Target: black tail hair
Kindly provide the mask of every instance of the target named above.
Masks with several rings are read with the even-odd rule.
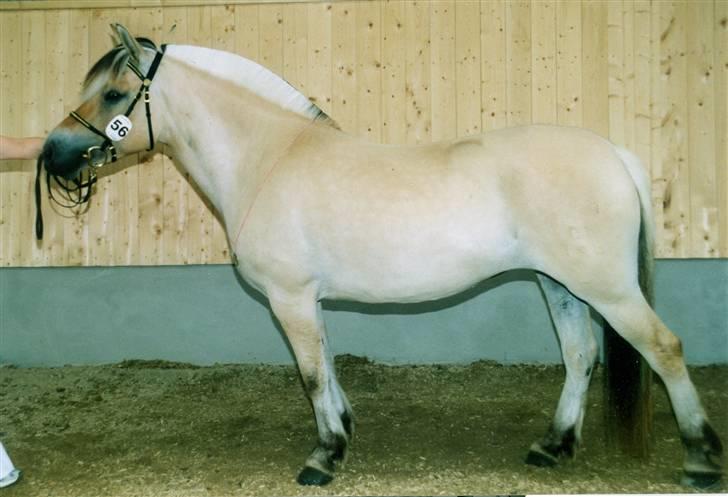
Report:
[[[652,429],[652,405],[651,390],[653,373],[643,357],[605,321],[604,335],[605,370],[604,377],[604,394],[608,445],[626,454],[645,459],[649,454]],[[649,304],[654,306],[653,281],[653,266],[652,241],[646,231],[645,213],[643,211],[639,237],[638,273],[640,287]]]

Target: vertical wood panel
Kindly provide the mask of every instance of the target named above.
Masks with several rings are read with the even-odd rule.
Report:
[[[333,5],[332,16],[332,112],[331,116],[345,132],[355,133],[357,128],[357,54],[356,39],[350,35],[355,32],[357,27],[357,2],[340,2]]]
[[[455,138],[457,134],[457,98],[455,49],[456,17],[456,2],[452,0],[431,3],[431,23],[430,27],[431,35],[430,85],[431,89],[431,104],[432,126],[431,139],[435,141]]]
[[[65,71],[63,104],[63,117],[77,106],[83,78],[89,67],[89,11],[81,10],[74,10],[69,12],[69,24],[66,31],[65,56],[67,63],[67,67],[73,69]],[[64,227],[64,265],[74,266],[81,265],[88,265],[90,262],[88,213],[84,208],[81,212],[77,212],[65,220]],[[50,208],[47,208],[47,194],[43,212],[50,212]],[[57,123],[50,123],[49,127],[53,126]]]
[[[225,6],[214,6],[211,10],[211,24],[213,37],[212,44],[212,48],[234,53],[236,50],[236,28],[235,24],[236,16],[236,6],[232,5]],[[217,212],[213,212],[211,230],[210,263],[230,263],[231,259],[227,236],[222,222]],[[212,210],[208,201],[207,207]]]
[[[557,2],[557,28],[556,51],[557,79],[557,120],[558,124],[573,126],[581,126],[582,122],[583,97],[582,88],[582,48],[581,44],[582,34],[582,8],[580,2]]]
[[[284,6],[283,15],[283,35],[284,39],[283,50],[283,78],[306,95],[308,88],[308,6],[304,4],[290,4]]]
[[[687,16],[688,125],[689,132],[688,149],[688,163],[690,194],[690,227],[691,239],[688,253],[697,257],[715,257],[719,252],[718,212],[718,192],[716,182],[715,131],[715,104],[713,87],[716,69],[714,64],[713,35],[712,31],[706,28],[713,25],[713,5],[708,2],[697,2],[688,9]]]
[[[430,59],[431,55],[430,44],[430,2],[407,0],[406,4],[405,43],[406,61],[405,65],[407,102],[406,107],[407,131],[407,143],[414,143],[429,142],[431,138],[431,98]]]
[[[258,61],[260,57],[259,52],[259,14],[258,5],[242,5],[236,6],[235,15],[235,37],[236,53],[251,60]]]
[[[688,225],[689,213],[689,174],[687,169],[688,149],[687,120],[687,73],[686,54],[687,48],[686,31],[687,5],[679,2],[659,3],[660,83],[659,87],[660,101],[665,104],[660,117],[661,135],[661,153],[660,170],[657,177],[653,176],[653,180],[657,179],[662,188],[661,198],[662,204],[662,224],[657,226],[658,246],[658,255],[664,257],[684,257],[688,255],[689,239]]]
[[[582,7],[582,87],[584,111],[582,115],[582,125],[604,136],[609,136],[608,80],[607,46],[608,42],[607,32],[608,16],[607,7],[610,3],[598,0],[583,2]]]
[[[514,1],[506,3],[506,67],[507,123],[510,126],[531,124],[531,3],[524,1]]]
[[[163,264],[163,244],[164,206],[164,159],[162,155],[140,154],[141,162],[137,175],[139,203],[138,214],[138,251],[134,256],[135,264],[152,265]],[[135,27],[135,32],[143,33],[147,37],[158,44],[162,43],[163,16],[161,8],[150,8],[148,9],[137,9],[132,13],[131,22]],[[155,114],[155,102],[153,98],[150,103],[153,117]],[[140,112],[143,107],[139,104]]]
[[[308,4],[308,81],[309,87],[306,93],[317,106],[326,113],[331,113],[332,63],[332,55],[331,44],[332,38],[331,17],[332,5],[328,3]]]
[[[259,62],[266,67],[277,74],[283,74],[283,7],[278,4],[259,5],[259,53],[260,57]],[[303,13],[307,21],[308,6]]]
[[[407,95],[406,78],[406,62],[404,46],[405,42],[405,18],[406,12],[404,3],[398,0],[387,0],[382,7],[383,24],[382,33],[382,74],[381,78],[382,122],[383,133],[382,138],[385,143],[406,143],[408,132],[406,116]]]
[[[556,102],[557,98],[556,57],[556,14],[557,2],[544,1],[534,3],[532,18],[532,58],[531,62],[532,70],[532,122],[537,123],[557,123],[557,107]]]
[[[22,27],[22,72],[24,83],[22,87],[22,112],[21,119],[23,136],[43,136],[45,125],[44,117],[46,104],[45,89],[46,73],[44,69],[46,61],[46,53],[43,49],[46,45],[45,27],[46,21],[46,13],[42,11],[30,11],[23,16]],[[21,208],[20,213],[20,256],[22,265],[42,265],[46,263],[41,244],[35,241],[33,226],[34,217],[32,179],[34,175],[31,161],[24,161],[24,170],[26,179],[19,191],[17,199]],[[49,234],[52,241],[57,234],[53,222],[49,222],[51,228]]]
[[[721,257],[728,257],[728,2],[718,2],[715,9],[714,30],[714,47],[716,48],[715,81],[714,85],[716,113],[716,162],[720,220],[719,224],[720,236]]]
[[[663,93],[661,47],[662,25],[660,5],[656,2],[651,2],[650,9],[650,72],[651,76],[650,109],[651,134],[650,139],[650,166],[652,185],[652,201],[655,230],[655,253],[659,258],[664,252],[662,247],[664,236],[665,223],[664,208],[664,196],[666,183],[662,178],[663,165],[662,134],[663,119],[667,114],[667,107],[663,97]]]
[[[623,71],[622,71],[624,94],[624,111],[625,115],[624,126],[625,146],[631,150],[635,151],[635,114],[636,110],[635,93],[635,76],[636,72],[635,61],[634,19],[635,15],[634,9],[635,5],[634,1],[623,2],[623,28],[622,32],[623,42]]]
[[[633,150],[640,158],[647,169],[651,171],[651,95],[650,38],[651,34],[650,27],[652,23],[649,0],[634,2],[634,18],[633,31],[626,34],[633,37],[634,57],[634,141]]]
[[[456,53],[457,119],[457,132],[458,136],[481,133],[482,128],[481,105],[481,74],[480,59],[481,55],[480,36],[480,2],[476,0],[467,0],[456,3]]]
[[[2,78],[0,89],[3,104],[0,109],[2,133],[11,136],[20,136],[23,130],[21,125],[22,105],[22,37],[21,14],[11,12],[0,16],[0,55],[2,59],[0,66],[0,74]],[[2,192],[0,192],[0,218],[2,222],[3,235],[0,239],[0,253],[4,257],[2,266],[23,265],[20,255],[20,247],[22,238],[20,191],[28,181],[27,175],[23,172],[24,164],[20,161],[5,161],[2,165]]]
[[[193,190],[188,192],[188,211],[189,221],[187,229],[189,230],[188,247],[188,262],[194,264],[203,264],[211,262],[212,256],[212,236],[214,219],[206,198],[188,175],[188,180],[192,186]],[[193,45],[212,46],[212,7],[208,6],[188,7],[187,42]]]
[[[625,112],[625,82],[626,78],[624,36],[624,8],[622,0],[614,0],[608,4],[608,25],[607,29],[608,41],[608,100],[609,122],[609,139],[619,145],[626,145]]]
[[[348,0],[343,2],[171,8],[128,8],[1,12],[2,42],[0,132],[13,136],[44,134],[77,105],[81,79],[90,65],[111,47],[108,23],[124,22],[134,34],[165,42],[198,44],[236,52],[264,64],[314,100],[349,132],[379,143],[418,143],[532,122],[585,126],[635,151],[651,171],[659,257],[728,257],[727,86],[726,40],[728,9],[723,1],[604,1],[508,0],[378,1]],[[87,213],[54,212],[44,195],[45,241],[39,245],[33,239],[33,163],[5,161],[0,176],[0,262],[1,266],[222,263],[229,260],[226,236],[210,208],[167,157],[138,154],[104,170]]]
[[[110,166],[108,171],[104,171],[108,180],[107,186],[110,200],[108,207],[108,231],[111,235],[111,241],[108,254],[109,260],[108,264],[119,265],[129,265],[138,263],[139,247],[139,154],[134,154],[120,160],[117,164]],[[110,22],[117,22],[130,27],[135,19],[135,9],[115,9],[112,14]],[[108,36],[109,26],[98,26],[106,35],[105,42],[102,47],[102,54],[109,50],[112,46]],[[137,108],[137,115],[143,115],[143,110]],[[105,127],[105,123],[99,123],[99,127]]]
[[[38,135],[45,136],[65,115],[63,102],[65,92],[64,85],[66,77],[68,59],[64,53],[68,47],[67,42],[67,31],[69,23],[70,12],[62,11],[54,15],[47,15],[45,29],[46,39],[45,84],[44,91],[46,102],[45,107],[46,111],[43,131]],[[44,243],[35,245],[39,252],[41,265],[64,265],[64,219],[59,216],[49,216],[44,225]],[[47,198],[44,194],[43,209],[47,212],[49,208]]]
[[[117,241],[117,233],[115,227],[120,230],[128,228],[125,226],[119,227],[115,213],[119,206],[119,197],[117,193],[126,182],[121,178],[115,182],[116,173],[129,164],[132,158],[126,158],[120,163],[110,166],[100,173],[96,185],[94,194],[91,198],[88,207],[89,245],[90,256],[89,264],[95,266],[105,266],[115,264],[114,247],[118,246],[117,253],[121,248]],[[124,21],[118,18],[124,13],[122,9],[109,10],[93,9],[90,14],[89,37],[89,60],[91,65],[107,52],[111,46],[109,25],[117,20]]]
[[[163,217],[162,235],[163,261],[167,264],[188,264],[190,260],[188,250],[188,240],[190,233],[188,229],[189,219],[188,211],[189,201],[188,194],[190,193],[187,184],[186,178],[179,172],[169,151],[165,149],[165,154],[163,158]],[[165,43],[184,43],[187,39],[188,21],[188,12],[186,8],[165,8],[163,12],[163,18],[162,37]]]
[[[357,121],[356,134],[376,143],[381,142],[382,134],[381,97],[381,62],[382,58],[381,45],[382,28],[381,21],[381,4],[377,2],[358,2],[356,13],[356,61],[357,69],[356,73],[357,101]]]
[[[505,0],[482,0],[481,5],[481,107],[483,131],[505,127],[507,116],[506,73],[506,23]]]

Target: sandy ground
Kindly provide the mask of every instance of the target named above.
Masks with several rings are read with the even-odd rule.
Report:
[[[0,368],[0,435],[16,466],[23,470],[23,480],[1,491],[3,497],[126,496],[354,495],[461,495],[550,493],[669,493],[690,491],[678,485],[682,456],[679,438],[662,386],[656,384],[654,455],[647,461],[634,460],[606,451],[601,406],[601,379],[597,370],[590,394],[583,446],[575,459],[553,469],[539,469],[522,464],[529,445],[544,433],[552,415],[562,383],[561,367],[511,366],[477,363],[467,366],[389,367],[346,356],[337,360],[341,381],[357,414],[356,437],[347,463],[330,485],[321,489],[297,486],[294,479],[315,440],[314,422],[294,367],[229,365],[201,368],[182,364],[131,361],[109,366],[42,369]],[[692,375],[718,433],[728,441],[728,367],[693,368]]]

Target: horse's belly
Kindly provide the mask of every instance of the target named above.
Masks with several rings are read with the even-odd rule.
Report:
[[[462,291],[494,275],[520,265],[516,240],[494,229],[486,234],[476,228],[463,231],[444,229],[437,237],[435,232],[414,234],[405,232],[376,243],[363,243],[328,254],[321,259],[321,285],[322,297],[370,302],[418,302],[443,298]]]

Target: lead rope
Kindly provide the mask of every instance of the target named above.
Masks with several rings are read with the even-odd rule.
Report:
[[[40,179],[43,166],[43,155],[40,155],[37,159],[35,187],[35,197],[36,217],[35,224],[36,240],[42,240],[43,234],[43,222],[41,208],[41,184]]]
[[[57,205],[64,208],[72,209],[86,203],[90,200],[93,185],[97,182],[97,176],[94,170],[89,170],[84,177],[84,172],[80,172],[78,177],[71,180],[67,180],[55,175],[46,174],[46,185],[49,199]],[[43,154],[37,158],[35,185],[35,205],[36,209],[35,232],[37,241],[43,239],[44,226],[42,214],[41,185],[41,179],[44,160]],[[60,198],[55,194],[51,184],[51,177],[53,178],[60,192]]]

